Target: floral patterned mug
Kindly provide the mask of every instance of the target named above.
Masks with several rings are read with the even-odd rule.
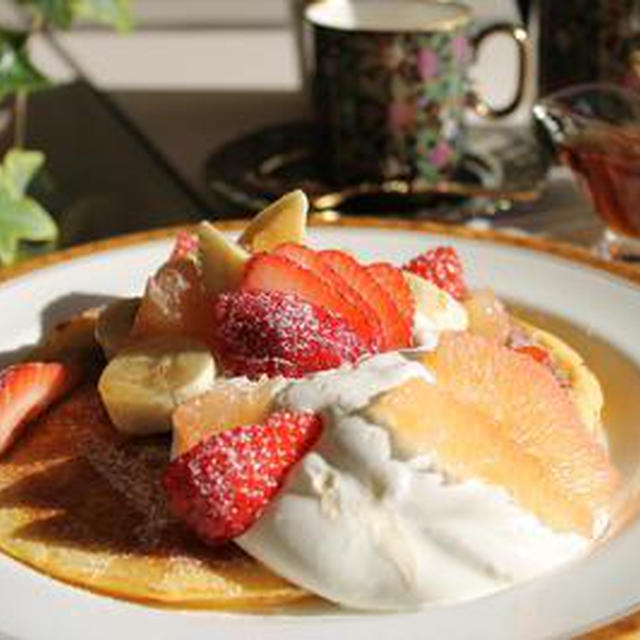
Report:
[[[448,177],[459,162],[465,147],[464,112],[469,107],[485,117],[502,117],[516,109],[522,97],[527,65],[526,32],[520,27],[501,23],[487,28],[472,38],[468,35],[473,13],[466,5],[422,0],[369,0],[362,2],[347,0],[323,0],[307,6],[304,16],[314,31],[315,67],[312,80],[312,96],[320,128],[319,157],[331,181],[340,185],[366,181],[384,181],[396,179],[436,181]],[[508,105],[495,110],[470,89],[467,74],[480,43],[488,36],[497,32],[509,34],[517,43],[519,54],[519,80],[514,97]]]

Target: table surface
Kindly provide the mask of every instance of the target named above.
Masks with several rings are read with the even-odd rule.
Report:
[[[187,183],[212,205],[214,216],[216,204],[212,199],[203,178],[203,165],[211,151],[222,144],[262,127],[308,117],[309,112],[305,98],[297,91],[158,92],[154,91],[116,91],[111,94],[115,101],[136,124],[153,142]],[[494,226],[505,229],[514,228],[584,245],[594,243],[603,228],[591,212],[589,204],[576,188],[568,170],[557,167],[550,172],[548,186],[540,199],[532,205],[518,206],[513,211],[497,220]]]

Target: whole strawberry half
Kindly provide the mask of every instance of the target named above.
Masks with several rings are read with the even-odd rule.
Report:
[[[240,290],[221,294],[214,304],[215,352],[224,369],[231,375],[244,375],[250,378],[257,378],[264,374],[271,376],[299,377],[311,372],[334,368],[346,362],[353,362],[367,352],[363,341],[350,327],[342,317],[307,301],[296,295],[278,291]]]
[[[460,301],[467,295],[468,291],[464,276],[464,269],[459,256],[453,247],[437,246],[417,256],[407,263],[403,268],[431,282]]]
[[[281,487],[289,471],[317,440],[322,430],[322,419],[314,413],[282,411],[273,413],[263,424],[237,427],[213,435],[170,463],[163,477],[163,485],[173,512],[193,529],[203,541],[213,544],[224,542],[240,535],[256,521]]]

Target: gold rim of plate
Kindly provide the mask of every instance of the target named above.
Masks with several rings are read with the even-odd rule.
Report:
[[[333,219],[320,213],[320,217],[311,218],[309,227],[324,228],[336,227],[358,229],[378,229],[392,231],[418,231],[447,237],[482,241],[536,251],[565,259],[609,273],[640,285],[640,268],[625,263],[608,261],[595,255],[587,249],[569,243],[532,236],[518,236],[491,230],[478,230],[456,225],[449,225],[433,222],[374,217],[340,218]],[[14,266],[0,267],[0,284],[38,270],[95,254],[129,247],[169,238],[181,230],[195,229],[195,224],[186,224],[138,232],[86,243],[27,260]],[[213,221],[216,227],[224,231],[240,230],[249,222],[250,218],[233,220]]]

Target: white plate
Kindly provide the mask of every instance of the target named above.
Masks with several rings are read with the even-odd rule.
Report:
[[[369,640],[373,638],[504,639],[544,638],[571,635],[626,613],[640,603],[640,521],[633,521],[611,540],[580,561],[554,573],[485,598],[458,604],[433,606],[421,612],[382,615],[345,612],[314,614],[277,613],[269,616],[156,609],[99,596],[55,581],[0,556],[0,632],[14,638],[79,640],[125,638],[233,640],[247,639],[284,640],[291,638]],[[514,246],[460,238],[446,238],[463,255],[473,285],[491,285],[501,295],[569,321],[555,327],[573,336],[604,382],[606,396],[614,410],[607,415],[613,429],[612,453],[628,481],[640,458],[640,429],[636,429],[640,408],[640,344],[637,321],[640,317],[640,287],[610,273],[565,259]],[[139,294],[147,276],[169,253],[168,239],[96,252],[19,276],[0,285],[0,352],[7,353],[36,340],[42,327],[93,304],[105,296]],[[347,248],[367,260],[384,259],[400,263],[441,238],[419,231],[329,227],[312,230],[312,241],[317,246]],[[574,334],[572,325],[589,331]]]

